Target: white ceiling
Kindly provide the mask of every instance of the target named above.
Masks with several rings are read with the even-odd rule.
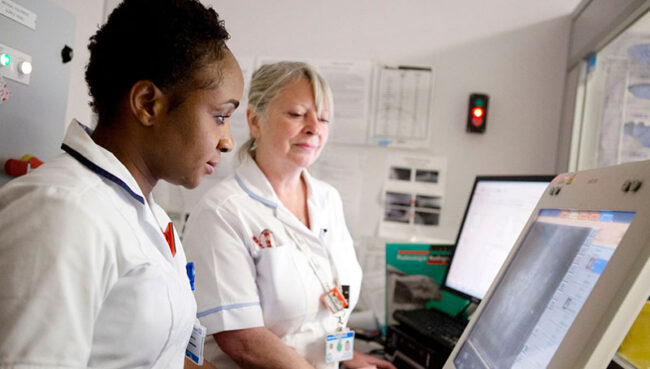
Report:
[[[569,16],[583,0],[430,0],[326,0],[285,0],[270,2],[255,0],[224,1],[220,0],[199,0],[206,5],[210,5],[226,19],[228,29],[235,36],[242,32],[261,32],[260,37],[268,36],[280,21],[283,25],[294,23],[298,32],[308,32],[320,37],[328,37],[327,31],[343,28],[348,29],[355,24],[360,32],[364,32],[366,23],[373,24],[381,20],[386,23],[384,28],[370,27],[371,31],[378,37],[385,37],[388,41],[398,39],[400,34],[411,34],[415,31],[430,39],[430,48],[438,49],[525,27],[558,18]],[[121,0],[105,0],[105,12],[104,19]],[[410,22],[413,18],[420,19],[424,13],[431,18],[427,25],[420,21]],[[311,20],[317,15],[322,21],[315,25]],[[300,20],[308,20],[307,25]]]
[[[511,31],[570,15],[582,0],[545,0],[541,1],[523,0],[336,0],[286,0],[269,2],[254,0],[243,0],[228,2],[221,0],[201,0],[206,4],[212,5],[226,20],[226,25],[233,37],[232,42],[238,46],[240,36],[251,46],[251,38],[261,41],[269,36],[285,38],[289,42],[301,42],[307,34],[315,42],[319,40],[346,37],[353,39],[361,33],[366,37],[370,33],[377,38],[385,39],[388,46],[403,45],[411,49],[418,48],[418,41],[411,38],[415,34],[427,38],[426,47],[428,52],[505,32]],[[289,28],[293,32],[283,32]]]

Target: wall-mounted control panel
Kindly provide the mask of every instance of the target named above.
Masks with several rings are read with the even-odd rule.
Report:
[[[64,63],[62,59],[62,50],[67,45],[75,45],[75,17],[52,0],[0,0],[0,66],[0,74],[3,82],[0,86],[0,94],[6,92],[4,102],[0,96],[0,187],[13,178],[4,172],[4,161],[10,158],[21,158],[24,154],[29,154],[47,162],[61,152],[60,145],[67,125],[66,114],[71,72],[71,63]]]
[[[24,84],[29,85],[30,81],[30,77],[33,69],[31,56],[23,52],[0,43],[0,74],[4,77]]]

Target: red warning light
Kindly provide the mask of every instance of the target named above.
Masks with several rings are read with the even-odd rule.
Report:
[[[467,132],[478,133],[484,133],[486,129],[489,97],[487,94],[473,93],[470,96],[467,117],[467,123],[466,128]]]

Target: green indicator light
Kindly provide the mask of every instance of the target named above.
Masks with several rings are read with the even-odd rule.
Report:
[[[10,65],[11,61],[11,59],[10,55],[6,53],[2,53],[1,55],[0,53],[0,65],[2,66],[6,66]]]
[[[482,107],[484,103],[483,99],[478,98],[478,99],[475,100],[475,105],[479,107]]]

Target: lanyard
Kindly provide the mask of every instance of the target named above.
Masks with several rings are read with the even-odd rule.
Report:
[[[314,259],[314,255],[307,245],[307,243],[302,236],[297,235],[285,225],[285,231],[294,242],[298,248],[303,254],[306,257],[311,268],[314,272],[325,292],[330,290],[335,287],[338,287],[338,275],[336,267],[333,262],[329,251],[326,247],[325,250],[327,253],[329,262],[334,279],[334,283],[327,279],[322,268],[318,262]]]
[[[334,279],[334,284],[325,277],[322,267],[315,261],[313,252],[308,249],[307,243],[302,236],[299,236],[285,226],[285,231],[294,242],[298,248],[306,257],[310,266],[314,272],[325,292],[331,291],[334,287],[339,287],[338,274],[337,269],[327,248],[324,249],[327,253],[329,262]],[[333,314],[337,321],[337,332],[341,332],[344,327],[344,323],[343,319],[345,314],[345,310],[342,310]]]

